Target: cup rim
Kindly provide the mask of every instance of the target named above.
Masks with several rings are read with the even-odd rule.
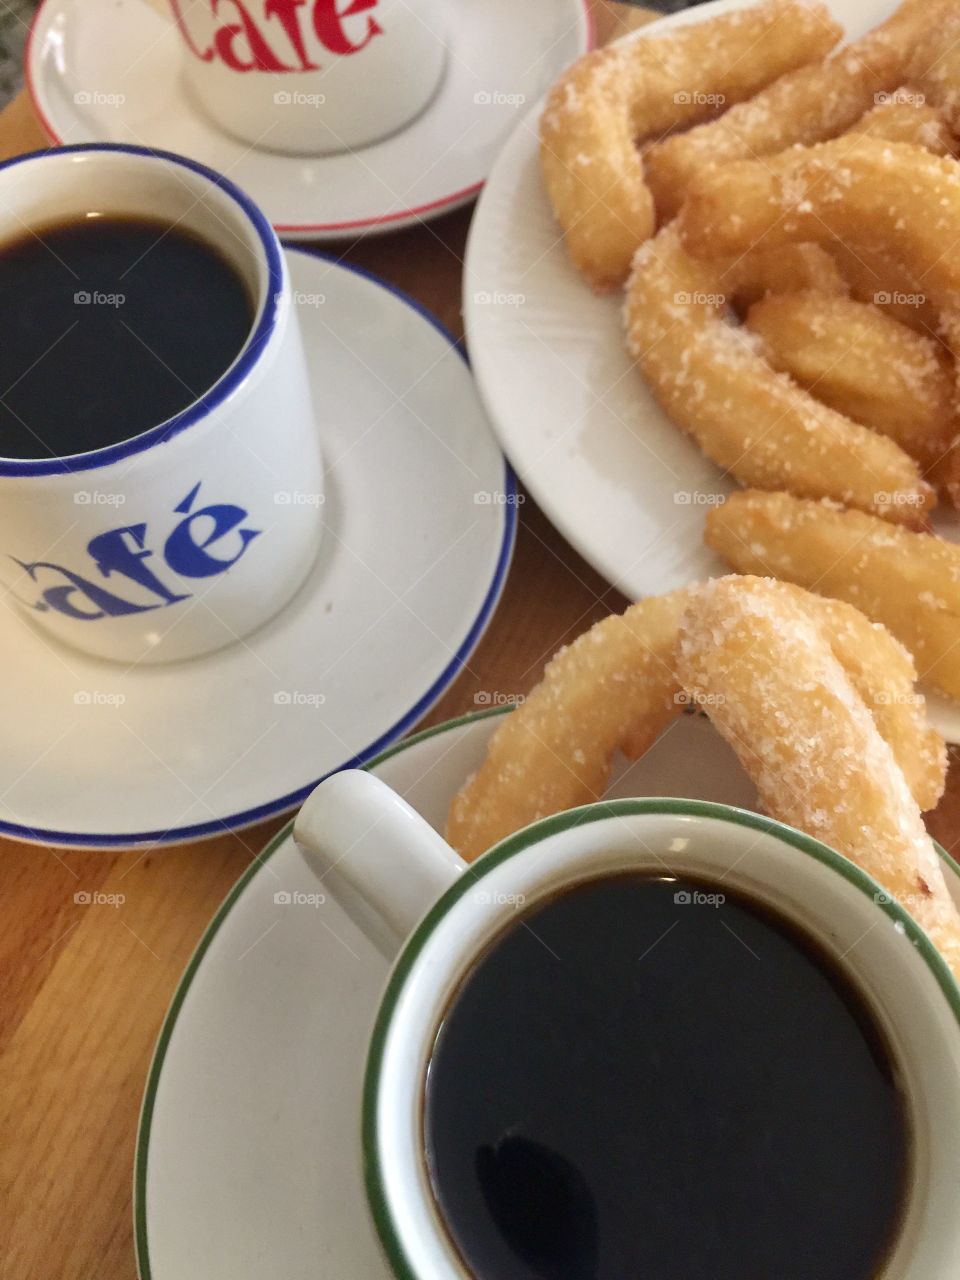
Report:
[[[379,1153],[379,1097],[387,1042],[401,995],[414,966],[440,924],[468,891],[490,872],[545,839],[594,822],[641,815],[707,818],[753,829],[789,845],[837,873],[870,900],[902,930],[935,979],[960,1028],[960,987],[933,942],[912,916],[857,864],[818,840],[777,820],[743,809],[714,802],[653,797],[601,801],[562,812],[530,824],[492,847],[466,869],[432,906],[405,943],[393,967],[379,1005],[369,1044],[363,1079],[361,1133],[364,1182],[371,1216],[388,1263],[399,1280],[422,1280],[406,1251],[380,1168]]]
[[[82,453],[42,459],[13,459],[0,456],[0,477],[44,476],[70,474],[106,466],[150,449],[156,444],[166,442],[203,420],[233,394],[255,366],[278,324],[284,275],[281,248],[272,226],[254,201],[229,178],[206,165],[170,151],[125,143],[80,143],[26,153],[0,163],[0,174],[21,164],[56,160],[65,155],[81,153],[105,153],[137,156],[186,169],[206,180],[237,204],[256,232],[265,255],[267,270],[267,288],[266,301],[240,352],[231,365],[210,388],[179,413],[126,440]]]

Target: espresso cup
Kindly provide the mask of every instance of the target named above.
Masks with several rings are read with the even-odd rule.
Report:
[[[234,643],[274,616],[297,591],[314,562],[322,532],[323,469],[307,371],[284,255],[272,228],[251,199],[222,175],[174,154],[121,145],[81,145],[19,157],[0,166],[0,228],[7,240],[99,213],[174,225],[217,249],[242,282],[253,314],[247,338],[225,373],[183,411],[126,440],[70,456],[0,458],[0,582],[37,628],[76,648],[102,658],[131,662],[155,662],[192,657]],[[96,298],[75,294],[77,324],[82,324]],[[290,503],[293,492],[311,494],[310,503]]]
[[[433,96],[443,76],[447,54],[436,0],[295,0],[277,5],[273,0],[234,0],[228,8],[209,0],[169,0],[184,47],[183,75],[190,94],[208,117],[225,132],[255,146],[296,153],[327,154],[363,147],[403,128],[421,112]]]
[[[955,1210],[960,1180],[960,993],[945,964],[915,922],[854,864],[816,841],[765,817],[715,804],[671,799],[618,800],[589,806],[540,821],[506,840],[468,867],[399,796],[370,775],[350,770],[319,784],[294,824],[295,839],[325,884],[379,948],[395,962],[372,1032],[363,1097],[363,1157],[370,1208],[387,1260],[399,1280],[489,1280],[482,1268],[467,1267],[442,1217],[432,1185],[425,1140],[425,1100],[435,1047],[472,975],[498,939],[517,927],[518,909],[527,914],[573,887],[636,871],[656,878],[685,877],[742,895],[788,923],[840,972],[888,1044],[911,1138],[903,1200],[880,1276],[888,1280],[938,1280],[960,1273],[960,1220]],[[489,1095],[490,1082],[470,1059],[462,1062],[470,1106]],[[769,1152],[769,1168],[789,1212],[791,1168],[781,1167],[776,1150]],[[592,1268],[576,1269],[572,1256],[543,1275],[594,1275]],[[743,1275],[768,1275],[752,1265],[749,1231],[743,1239]],[[636,1189],[636,1207],[658,1205],[655,1185]],[[508,999],[525,976],[500,973],[503,1000]],[[667,946],[659,939],[637,941],[637,964],[648,946]],[[512,1183],[510,1205],[522,1204],[522,1187]],[[702,1229],[692,1210],[686,1234]],[[703,910],[710,906],[678,905],[677,913]],[[695,1160],[688,1171],[691,1187],[699,1177]],[[820,1024],[809,1026],[811,1038],[826,1034]],[[692,1010],[683,1004],[675,1015],[689,1019]],[[691,895],[679,892],[672,901],[687,904]]]

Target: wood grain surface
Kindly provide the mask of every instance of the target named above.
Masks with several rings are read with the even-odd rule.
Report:
[[[153,1045],[175,985],[202,931],[226,892],[282,821],[277,820],[242,833],[181,847],[143,852],[67,852],[0,841],[0,1264],[2,1280],[129,1280],[134,1275],[130,1191],[138,1108]],[[523,693],[537,681],[545,661],[557,647],[624,602],[571,550],[529,501],[522,508],[516,556],[500,609],[466,670],[424,723],[433,723],[472,709],[477,689]],[[457,334],[461,334],[460,281],[470,208],[412,230],[339,245],[342,258],[376,272],[417,297]],[[26,98],[21,96],[0,115],[0,159],[46,145]],[[598,32],[603,39],[649,20],[649,14],[595,1]],[[937,835],[952,846],[960,829],[960,788],[953,788],[937,819]],[[75,905],[76,892],[122,893],[123,908]]]

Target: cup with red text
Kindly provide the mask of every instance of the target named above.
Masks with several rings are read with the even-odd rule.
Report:
[[[328,154],[364,147],[402,129],[420,114],[436,92],[444,73],[447,53],[440,20],[438,0],[230,0],[229,6],[214,0],[168,0],[184,49],[183,77],[188,91],[200,108],[221,130],[256,147],[305,154]]]

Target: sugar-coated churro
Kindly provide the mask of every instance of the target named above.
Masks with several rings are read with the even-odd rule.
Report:
[[[933,940],[956,975],[960,976],[960,918],[947,889],[941,865],[904,775],[870,713],[814,616],[780,584],[765,578],[723,578],[693,589],[677,650],[677,671],[686,690],[709,701],[711,721],[733,748],[757,787],[760,800],[770,815],[812,835],[854,861],[913,915]]]
[[[858,511],[846,511],[824,503],[801,500],[785,493],[749,491],[734,494],[707,515],[705,541],[737,571],[752,574],[769,574],[850,603],[893,633],[914,657],[919,679],[960,700],[960,546],[935,536],[901,529]]]
[[[712,116],[724,105],[743,100],[786,71],[817,59],[835,44],[842,31],[822,4],[782,0],[767,0],[763,3],[665,33],[623,42],[589,54],[573,65],[553,87],[540,122],[541,164],[546,187],[573,262],[598,291],[614,287],[626,277],[633,251],[655,228],[654,200],[645,182],[637,141]]]
[[[716,259],[694,259],[684,249],[674,226],[667,227],[638,250],[627,289],[624,313],[627,343],[649,387],[671,419],[694,438],[708,457],[746,484],[762,488],[791,490],[809,497],[828,497],[903,523],[921,525],[934,496],[915,463],[897,444],[828,407],[766,362],[759,338],[728,323],[721,268]]]

